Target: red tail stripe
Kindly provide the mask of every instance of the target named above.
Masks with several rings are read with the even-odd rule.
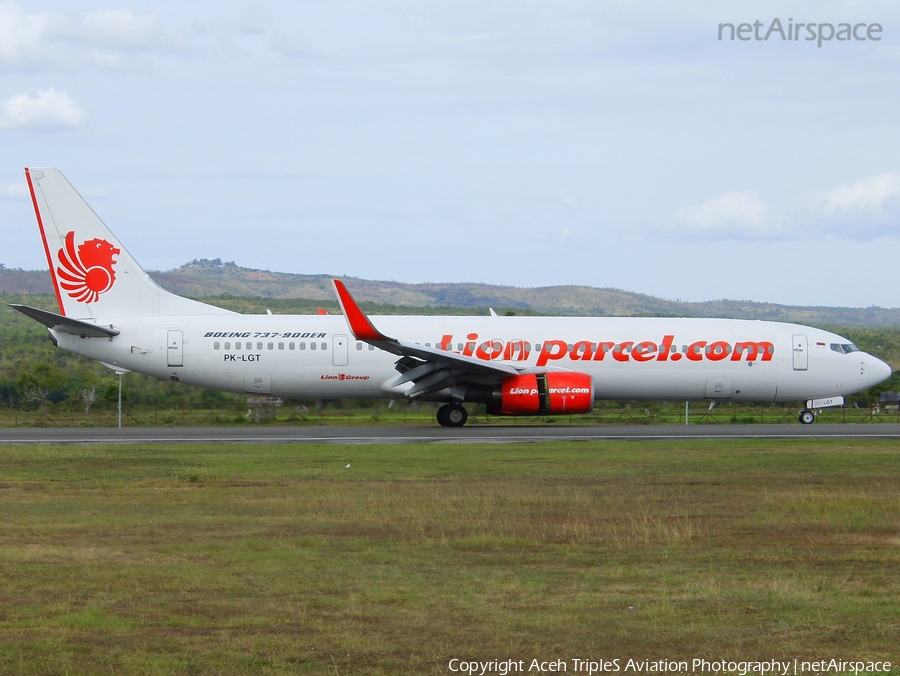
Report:
[[[51,255],[40,212],[29,169],[25,167],[25,173],[37,221],[39,227],[47,258],[61,316],[66,314],[56,275],[54,262]]]

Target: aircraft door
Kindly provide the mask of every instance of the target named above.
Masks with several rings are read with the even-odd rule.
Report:
[[[805,371],[808,367],[808,343],[806,335],[798,335],[796,334],[792,336],[793,344],[792,348],[793,358],[793,370],[798,371]]]
[[[167,363],[169,367],[183,367],[183,331],[179,330],[168,330],[167,353]]]
[[[346,366],[348,363],[348,351],[349,343],[348,336],[344,334],[337,334],[333,336],[333,348],[332,352],[333,358],[333,365],[338,366]]]

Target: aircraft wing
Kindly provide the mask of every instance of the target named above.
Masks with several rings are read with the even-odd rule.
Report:
[[[341,280],[332,280],[338,299],[351,331],[356,339],[399,356],[396,366],[401,375],[390,384],[395,387],[408,382],[413,382],[413,387],[405,394],[413,399],[461,383],[493,384],[505,377],[520,375],[526,368],[520,369],[508,364],[487,361],[473,357],[424,346],[386,336],[375,328],[368,316],[361,310]]]

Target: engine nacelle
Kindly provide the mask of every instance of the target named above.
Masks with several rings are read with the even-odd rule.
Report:
[[[498,392],[494,391],[494,401],[488,405],[488,413],[511,415],[535,415],[578,414],[591,412],[594,401],[593,381],[590,375],[574,372],[551,372],[539,374],[528,374],[507,378],[501,381]]]

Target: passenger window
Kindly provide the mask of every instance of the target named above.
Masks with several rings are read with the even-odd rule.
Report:
[[[262,342],[258,342],[257,345],[257,350],[262,350],[263,348],[263,344]]]
[[[363,349],[363,344],[359,342],[357,342],[356,344],[356,348],[359,352],[360,351]]]
[[[368,348],[370,351],[374,351],[375,349],[375,347],[374,346],[370,344],[368,347]]]
[[[288,344],[289,350],[294,350],[295,348],[295,343],[293,342],[291,342]]]
[[[241,348],[241,342],[237,341],[236,343],[235,341],[235,348],[236,350],[240,350]]]
[[[311,342],[310,344],[310,348],[311,350],[315,350],[317,349],[317,345],[315,342]]]
[[[326,342],[322,342],[321,344],[321,348],[322,350],[326,350],[327,348],[327,344]]]
[[[301,350],[305,350],[306,348],[306,343],[304,342],[299,342],[298,345],[298,349]]]
[[[538,342],[535,346],[535,350],[539,352],[541,351],[541,344],[539,343]]]
[[[274,348],[274,343],[272,342],[268,342],[267,345],[267,349],[269,350],[273,350]]]
[[[230,342],[225,342],[224,344],[224,348],[225,350],[229,350],[231,346]]]
[[[213,345],[215,350],[219,350],[220,348],[220,343],[219,341],[215,341]]]
[[[284,350],[285,345],[283,342],[279,342],[278,345],[278,349],[280,350]]]

